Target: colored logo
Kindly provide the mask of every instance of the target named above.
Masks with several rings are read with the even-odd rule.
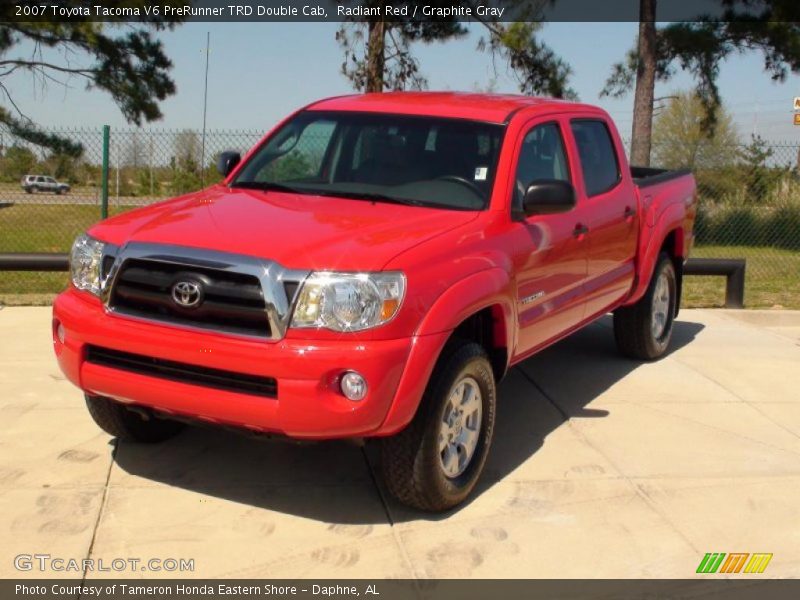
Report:
[[[751,554],[747,553],[706,553],[696,570],[697,573],[710,574],[763,573],[770,561],[773,555],[772,553],[755,553]]]

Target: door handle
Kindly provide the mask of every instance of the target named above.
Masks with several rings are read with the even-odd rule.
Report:
[[[626,206],[625,210],[624,211],[624,217],[625,219],[629,219],[635,216],[636,213],[636,209],[630,206]]]
[[[575,225],[575,227],[573,231],[573,236],[575,237],[579,237],[583,235],[588,233],[589,229],[586,225],[580,223]]]

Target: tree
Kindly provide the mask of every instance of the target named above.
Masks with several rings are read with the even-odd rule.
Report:
[[[2,160],[2,171],[5,176],[9,177],[12,181],[20,179],[27,174],[31,174],[37,164],[37,160],[35,154],[30,149],[15,145],[7,149]]]
[[[749,144],[744,147],[741,153],[741,159],[745,172],[745,182],[746,196],[749,201],[757,203],[764,201],[790,171],[790,167],[783,168],[767,166],[768,161],[773,157],[774,151],[762,137],[753,134]]]
[[[380,92],[387,88],[392,90],[413,89],[423,89],[428,84],[419,71],[419,62],[411,52],[410,45],[415,42],[431,43],[466,36],[467,29],[454,18],[432,21],[421,15],[400,17],[390,20],[385,19],[385,7],[392,3],[386,0],[365,0],[362,6],[369,11],[379,11],[380,17],[351,17],[349,21],[343,23],[336,34],[336,39],[344,52],[344,58],[341,68],[342,73],[349,79],[356,90],[368,92]]]
[[[72,183],[76,183],[79,158],[65,154],[52,153],[43,161],[43,172],[52,176],[61,181]]]
[[[178,133],[175,139],[174,146],[175,154],[170,163],[173,169],[171,187],[172,193],[186,193],[198,190],[202,187],[200,167],[201,163],[201,143],[196,132],[185,130]]]
[[[731,116],[721,105],[718,110],[716,127],[712,132],[701,126],[706,113],[705,108],[700,98],[692,92],[683,92],[672,98],[664,111],[655,119],[653,129],[653,155],[655,163],[666,168],[717,169],[734,166],[739,158],[739,142],[738,135]]]
[[[81,146],[65,138],[43,131],[24,114],[5,82],[10,75],[19,71],[29,72],[44,85],[53,83],[66,86],[73,79],[83,80],[89,89],[98,89],[110,94],[128,122],[139,125],[144,121],[152,121],[162,117],[158,103],[175,92],[175,85],[169,74],[172,64],[164,52],[162,43],[153,37],[152,32],[173,28],[181,19],[163,17],[163,11],[146,13],[143,8],[152,4],[146,0],[107,0],[102,4],[109,9],[139,8],[139,22],[134,23],[124,17],[108,17],[106,22],[91,21],[95,17],[75,15],[61,21],[28,18],[25,23],[16,16],[17,5],[37,7],[43,3],[33,0],[21,0],[0,5],[0,92],[5,96],[8,106],[0,106],[0,124],[5,124],[12,134],[33,144],[51,149],[56,153],[77,156],[82,152]],[[46,3],[48,11],[58,8],[74,7],[76,3],[69,0],[53,0]],[[60,62],[49,59],[41,49],[58,50],[63,58]],[[32,50],[26,55],[12,52],[24,42],[30,42]],[[188,3],[183,0],[167,0],[161,4],[182,5]]]
[[[336,38],[344,52],[342,71],[357,91],[380,92],[385,90],[426,89],[428,80],[421,74],[419,62],[412,53],[411,45],[416,42],[430,43],[447,41],[465,36],[469,32],[455,15],[431,20],[418,11],[417,17],[399,17],[388,20],[384,17],[366,16],[351,17],[337,30]],[[507,4],[515,5],[520,22],[504,23],[489,17],[475,17],[476,22],[483,27],[486,35],[479,40],[478,49],[504,59],[518,80],[520,91],[527,94],[544,93],[556,97],[575,97],[575,92],[566,85],[571,71],[546,45],[536,39],[536,35],[542,25],[538,21],[540,10],[549,0],[508,0]],[[379,14],[384,15],[383,7],[391,3],[386,0],[366,0],[362,6],[371,9],[381,9]],[[431,2],[432,6],[452,7],[452,2]]]
[[[129,139],[123,148],[121,165],[125,167],[131,167],[137,170],[141,165],[146,164],[147,159],[146,150],[137,130],[129,133]]]
[[[622,97],[635,86],[633,125],[631,145],[631,160],[633,164],[649,165],[650,158],[654,92],[656,81],[668,82],[679,67],[694,76],[697,85],[695,91],[706,111],[701,126],[710,131],[715,127],[721,102],[716,82],[721,64],[732,55],[758,50],[763,54],[765,69],[776,83],[784,81],[790,71],[800,73],[800,4],[795,0],[717,0],[721,13],[716,16],[699,13],[691,21],[671,23],[659,28],[655,25],[657,0],[640,0],[640,29],[636,47],[629,52],[625,61],[615,64],[600,96]]]
[[[508,66],[517,80],[520,92],[530,95],[542,94],[558,98],[577,99],[577,93],[567,85],[572,69],[548,47],[535,37],[543,25],[536,21],[514,22],[506,24],[486,21],[484,24],[488,31],[488,38],[481,38],[478,45],[478,50],[489,50],[493,56],[499,56],[507,61]]]
[[[193,173],[199,171],[199,166],[201,162],[201,143],[196,132],[189,130],[184,130],[177,133],[174,143],[174,147],[176,168]]]

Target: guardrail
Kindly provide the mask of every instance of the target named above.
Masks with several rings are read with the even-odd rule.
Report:
[[[690,259],[684,264],[683,275],[720,276],[726,276],[726,289],[725,308],[744,308],[744,295],[746,263],[746,259],[727,259],[697,258]]]
[[[746,259],[723,259],[697,258],[688,260],[684,266],[684,275],[695,276],[726,276],[726,291],[725,308],[744,308],[744,294],[746,263]],[[68,255],[55,253],[0,253],[0,271],[67,271],[69,267]]]
[[[0,271],[69,271],[69,262],[67,254],[53,253],[0,253]]]

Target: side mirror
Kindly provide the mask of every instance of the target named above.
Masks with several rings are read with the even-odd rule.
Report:
[[[226,151],[221,153],[217,161],[217,170],[223,177],[227,177],[239,163],[241,161],[241,157],[239,153],[234,151]]]
[[[574,208],[576,202],[574,189],[571,183],[566,181],[550,179],[534,180],[527,189],[523,201],[523,211],[526,217],[537,214],[551,214],[567,212]]]

